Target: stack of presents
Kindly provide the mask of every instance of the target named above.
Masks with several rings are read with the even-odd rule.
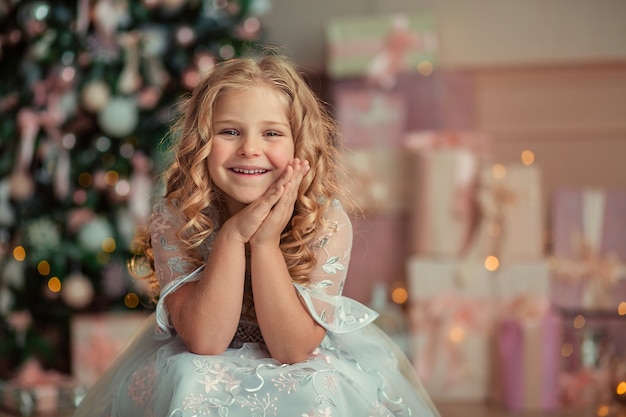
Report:
[[[328,73],[330,77],[331,104],[348,148],[353,194],[366,214],[368,224],[362,233],[357,227],[346,293],[365,300],[375,284],[386,280],[389,285],[402,274],[408,293],[404,314],[409,340],[406,349],[427,391],[437,402],[491,402],[513,411],[547,411],[568,407],[597,407],[599,415],[609,415],[613,403],[626,400],[626,190],[569,188],[543,189],[541,169],[529,158],[520,158],[520,163],[496,164],[490,151],[490,137],[474,129],[472,73],[438,69],[436,62],[438,47],[434,17],[421,14],[338,19],[327,24]]]
[[[42,415],[54,415],[59,412],[69,414],[84,397],[87,391],[105,372],[129,343],[147,318],[147,312],[141,311],[126,312],[116,311],[107,313],[87,314],[80,314],[73,317],[70,324],[71,332],[71,375],[48,369],[43,369],[37,359],[30,359],[21,365],[14,378],[7,380],[0,380],[0,412],[5,410],[21,416]]]

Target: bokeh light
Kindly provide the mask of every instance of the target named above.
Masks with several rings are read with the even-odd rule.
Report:
[[[57,277],[53,277],[48,280],[48,281],[47,285],[49,290],[54,293],[58,293],[61,291],[61,287],[62,287],[60,279]]]
[[[499,267],[499,260],[496,256],[492,255],[485,257],[485,260],[484,265],[487,270],[492,272],[497,270]]]

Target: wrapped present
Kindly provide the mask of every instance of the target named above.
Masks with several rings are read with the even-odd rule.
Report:
[[[475,126],[474,103],[474,85],[475,81],[472,73],[468,71],[444,69],[436,69],[428,76],[412,73],[400,74],[397,78],[397,85],[392,89],[382,89],[371,86],[366,80],[358,78],[335,80],[330,83],[330,90],[333,102],[343,91],[364,91],[375,92],[385,97],[383,93],[387,93],[389,97],[396,97],[396,100],[405,102],[401,109],[395,108],[405,121],[406,132],[433,130],[451,129],[457,131],[470,130]],[[351,140],[352,146],[360,144]],[[394,141],[385,142],[395,146]],[[337,103],[332,102],[334,109]]]
[[[113,362],[130,341],[146,318],[147,314],[143,312],[124,313],[114,312],[89,315],[78,315],[73,317],[71,325],[72,367],[74,379],[84,386],[91,387]]]
[[[408,235],[406,216],[372,213],[363,218],[356,218],[353,223],[354,236],[348,277],[344,289],[344,294],[367,304],[371,301],[372,295],[377,284],[381,283],[390,286],[396,281],[403,281],[406,275],[405,266],[405,261],[408,255],[406,241]]]
[[[407,134],[405,143],[411,158],[409,175],[411,187],[409,191],[409,215],[411,226],[410,250],[412,254],[419,256],[456,258],[466,250],[472,237],[478,213],[474,195],[480,167],[487,154],[487,140],[485,135],[475,132],[433,131],[421,131]]]
[[[512,411],[521,411],[525,410],[546,411],[558,409],[560,402],[559,384],[561,351],[561,326],[560,317],[549,310],[549,300],[532,297],[522,296],[512,300],[505,310],[507,315],[498,322],[496,331],[498,358],[498,385],[501,397],[501,401],[505,408]]]
[[[411,258],[407,266],[408,271],[410,352],[409,356],[426,389],[435,401],[484,401],[490,396],[490,365],[492,328],[494,313],[497,305],[489,275],[476,270],[472,275],[471,283],[463,283],[460,272],[461,264],[457,261],[439,261]]]
[[[334,85],[333,91],[335,114],[338,125],[347,147],[352,148],[375,148],[400,147],[406,130],[407,119],[406,96],[400,92],[394,92],[382,91],[361,86]]]
[[[602,256],[614,255],[623,261],[626,261],[626,210],[626,190],[619,189],[561,188],[556,190],[553,196],[551,217],[552,247],[552,254],[558,257],[575,258],[580,255],[582,239],[589,248]]]
[[[480,212],[480,221],[465,256],[467,261],[473,260],[482,264],[486,256],[494,256],[503,264],[540,260],[545,258],[541,176],[539,168],[535,166],[526,166],[520,164],[483,166],[481,170],[479,184],[476,194]]]
[[[548,302],[550,288],[547,262],[543,261],[505,265],[497,272],[489,272],[483,267],[464,263],[460,260],[439,261],[414,257],[408,261],[409,318],[412,361],[428,392],[436,400],[449,401],[483,401],[494,398],[494,328],[498,318],[512,301],[520,297],[530,297]]]
[[[441,130],[446,129],[458,131],[470,131],[476,124],[474,119],[475,103],[474,85],[475,81],[473,75],[469,71],[438,69],[427,77],[417,74],[402,74],[398,76],[398,82],[394,91],[402,92],[407,97],[407,131],[412,132],[430,130]]]
[[[81,386],[71,377],[53,370],[44,370],[36,359],[30,359],[19,368],[14,378],[10,380],[0,380],[0,407],[23,416],[29,416],[35,414],[48,414],[66,410],[70,412],[78,404],[85,394],[85,388]]]
[[[482,298],[467,298],[450,291],[428,300],[423,300],[413,304],[410,310],[411,331],[410,336],[410,357],[420,378],[426,389],[435,401],[447,400],[464,401],[480,401],[488,399],[490,382],[490,355],[492,314],[490,310],[491,300]]]
[[[361,209],[367,214],[397,215],[405,213],[407,208],[407,189],[408,185],[406,181],[409,161],[406,153],[399,149],[359,149],[345,153],[349,168],[350,176],[347,188]]]
[[[626,233],[626,192],[576,189],[560,189],[555,193],[552,216],[553,248],[552,266],[554,293],[553,303],[558,307],[572,309],[614,310],[626,297]]]
[[[397,74],[405,72],[415,72],[421,62],[428,62],[431,66],[435,59],[438,48],[434,17],[429,14],[402,14],[344,17],[334,19],[328,22],[325,29],[327,46],[327,72],[332,78],[363,77],[382,87],[389,87],[395,84]]]

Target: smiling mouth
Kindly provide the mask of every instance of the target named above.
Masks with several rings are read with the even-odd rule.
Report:
[[[270,170],[264,169],[249,169],[235,168],[231,168],[232,172],[250,175],[255,174],[263,174],[269,171]]]

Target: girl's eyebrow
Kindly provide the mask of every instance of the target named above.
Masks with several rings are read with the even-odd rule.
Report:
[[[289,123],[275,120],[266,120],[259,122],[263,125],[280,125],[289,128],[291,127]],[[235,124],[240,123],[240,121],[233,119],[216,119],[215,121],[214,119],[214,124]]]

